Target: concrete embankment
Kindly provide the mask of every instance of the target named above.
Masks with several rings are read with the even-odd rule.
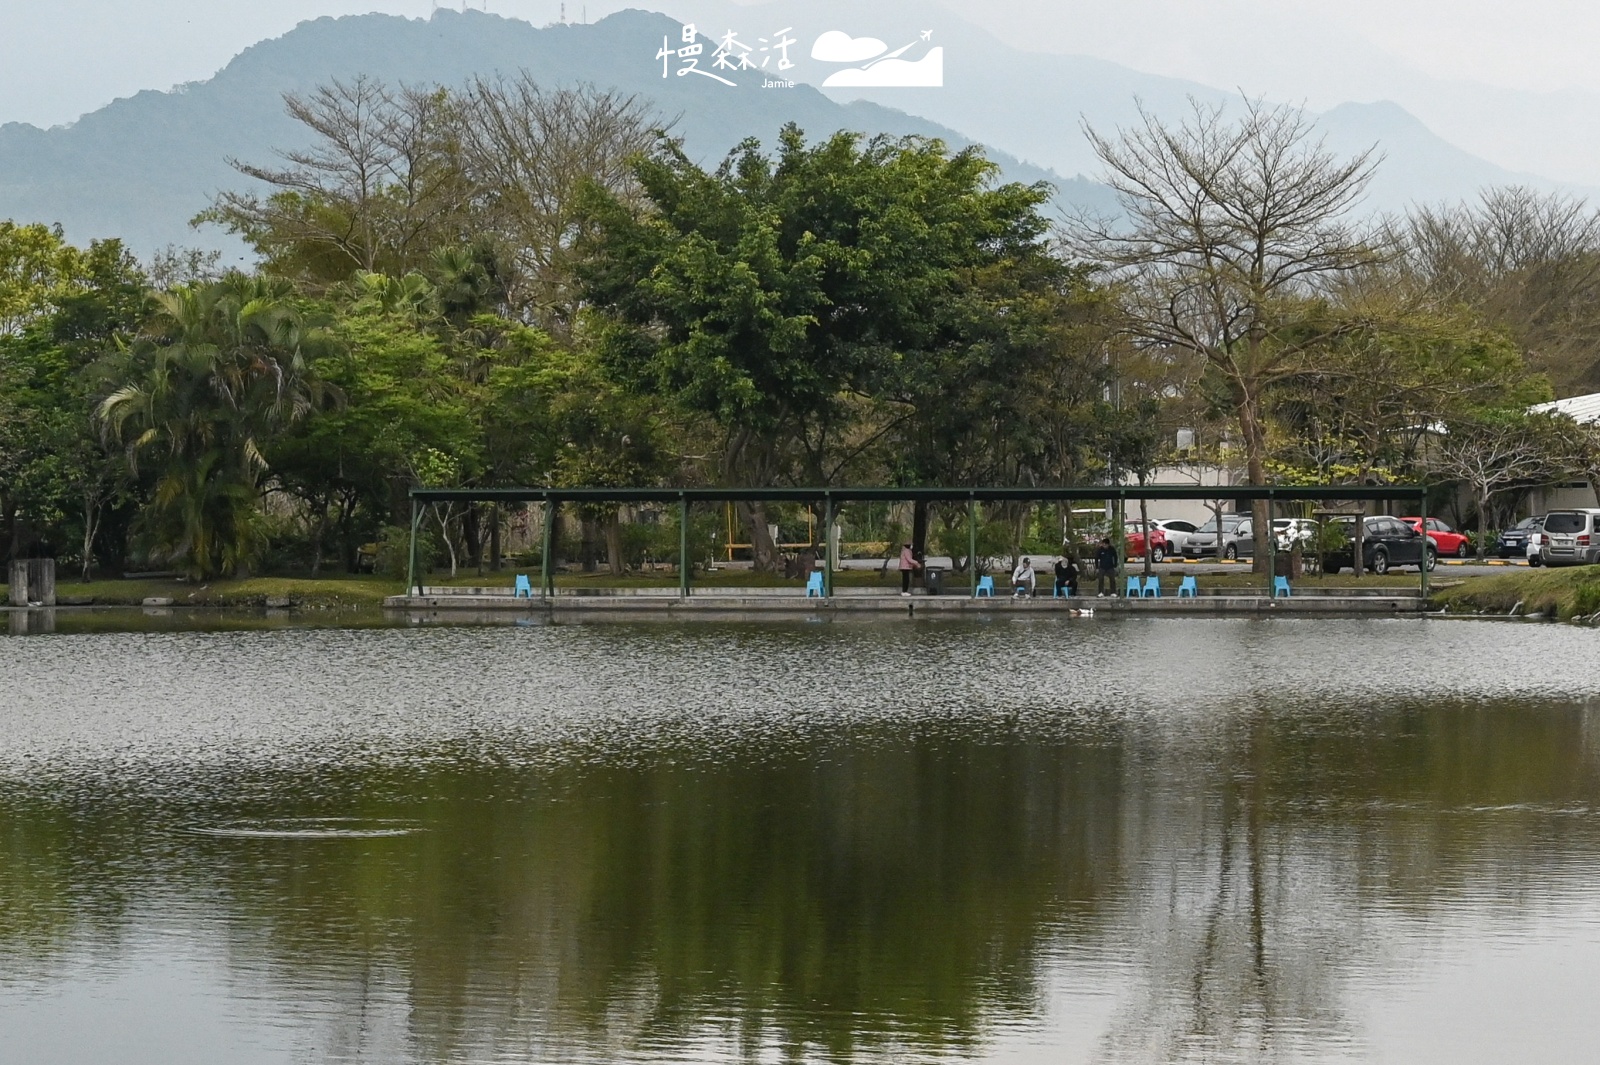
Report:
[[[685,597],[657,592],[596,595],[559,594],[545,598],[517,598],[498,590],[423,589],[426,594],[386,598],[384,608],[440,618],[545,614],[567,618],[630,616],[684,617],[726,615],[753,616],[878,616],[949,617],[994,615],[1067,616],[1091,610],[1097,615],[1157,614],[1173,616],[1366,615],[1421,614],[1425,601],[1415,594],[1302,594],[1274,600],[1263,595],[1201,595],[1197,597],[1126,598],[972,597],[960,595],[902,597],[894,594],[837,594],[828,598],[806,598],[791,591],[767,592],[756,590],[706,592]]]

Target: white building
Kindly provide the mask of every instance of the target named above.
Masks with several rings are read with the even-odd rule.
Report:
[[[1592,507],[1600,504],[1600,489],[1581,478],[1561,485],[1532,491],[1529,496],[1529,509],[1531,514],[1541,514],[1553,509]],[[1600,426],[1600,392],[1562,399],[1534,406],[1529,410],[1536,413],[1552,413],[1566,415],[1582,425]]]

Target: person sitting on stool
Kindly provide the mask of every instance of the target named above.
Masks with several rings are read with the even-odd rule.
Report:
[[[1075,560],[1070,553],[1055,562],[1054,571],[1055,581],[1054,590],[1057,595],[1064,593],[1071,598],[1077,596],[1079,571]]]
[[[1025,596],[1032,597],[1035,590],[1036,577],[1029,558],[1023,558],[1012,574],[1013,588],[1013,597]]]

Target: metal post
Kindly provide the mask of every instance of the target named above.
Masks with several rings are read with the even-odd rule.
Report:
[[[1275,598],[1276,560],[1276,539],[1273,533],[1273,522],[1275,515],[1275,499],[1273,493],[1269,490],[1267,496],[1266,516],[1267,522],[1266,538],[1268,543],[1269,571],[1266,577],[1266,585],[1269,592],[1269,598]]]
[[[833,499],[830,495],[825,497],[825,517],[823,533],[824,537],[824,569],[823,594],[825,598],[832,596],[832,575],[835,561],[834,556],[832,531],[835,519],[835,512]]]
[[[977,598],[978,580],[976,553],[977,539],[976,519],[977,513],[975,497],[969,496],[968,518],[969,522],[969,573],[971,585],[971,594],[973,598]]]
[[[551,561],[554,503],[547,497],[543,510],[543,522],[541,564],[541,600],[552,594],[552,574]]]
[[[1419,514],[1420,531],[1423,539],[1421,564],[1419,568],[1420,574],[1420,587],[1422,599],[1425,607],[1429,596],[1430,578],[1428,567],[1428,551],[1430,542],[1427,531],[1427,521],[1426,488],[1420,493]]]
[[[690,560],[688,554],[688,529],[690,510],[688,501],[686,496],[680,494],[680,597],[687,598],[690,594]]]
[[[420,595],[417,577],[416,567],[417,557],[417,540],[420,515],[418,502],[414,497],[411,502],[412,508],[408,561],[408,573],[407,596],[411,595],[414,589]]]

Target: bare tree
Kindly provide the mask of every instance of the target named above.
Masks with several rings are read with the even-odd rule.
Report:
[[[1265,392],[1300,370],[1307,359],[1349,328],[1347,317],[1326,315],[1324,300],[1334,279],[1381,261],[1384,252],[1347,220],[1378,163],[1372,149],[1343,160],[1326,149],[1301,111],[1246,100],[1238,122],[1229,118],[1222,107],[1192,102],[1192,115],[1174,129],[1141,108],[1142,124],[1111,137],[1085,127],[1127,218],[1125,222],[1079,217],[1070,229],[1069,244],[1077,253],[1106,265],[1123,286],[1129,330],[1145,342],[1197,355],[1225,382],[1242,438],[1248,484],[1266,484]],[[1263,503],[1257,501],[1255,566],[1267,565],[1269,526]]]
[[[545,89],[525,71],[516,78],[476,79],[453,97],[462,174],[472,190],[475,225],[480,233],[489,234],[507,269],[508,300],[522,317],[555,332],[565,332],[575,316],[577,297],[572,289],[574,244],[579,232],[578,194],[590,182],[626,199],[634,181],[629,163],[655,143],[659,124],[646,100],[590,87]]]
[[[230,160],[235,169],[273,188],[265,197],[253,192],[222,192],[196,222],[216,222],[243,236],[282,273],[313,284],[332,285],[358,270],[399,275],[422,266],[436,246],[464,242],[461,213],[468,196],[448,143],[448,96],[442,89],[392,87],[360,75],[349,83],[334,80],[306,95],[286,94],[286,111],[315,136],[311,148],[279,151],[286,166],[265,166]]]
[[[1506,330],[1522,348],[1534,368],[1548,374],[1560,395],[1600,387],[1600,214],[1581,199],[1513,186],[1486,190],[1476,204],[1417,209],[1394,234],[1403,253],[1383,282],[1391,287],[1408,283],[1439,304],[1467,305],[1492,326]]]
[[[1571,471],[1572,453],[1566,442],[1572,436],[1569,419],[1508,410],[1455,421],[1431,444],[1425,464],[1436,475],[1460,482],[1472,492],[1477,506],[1477,557],[1482,561],[1486,544],[1487,524],[1493,495],[1513,486],[1547,483]]]

